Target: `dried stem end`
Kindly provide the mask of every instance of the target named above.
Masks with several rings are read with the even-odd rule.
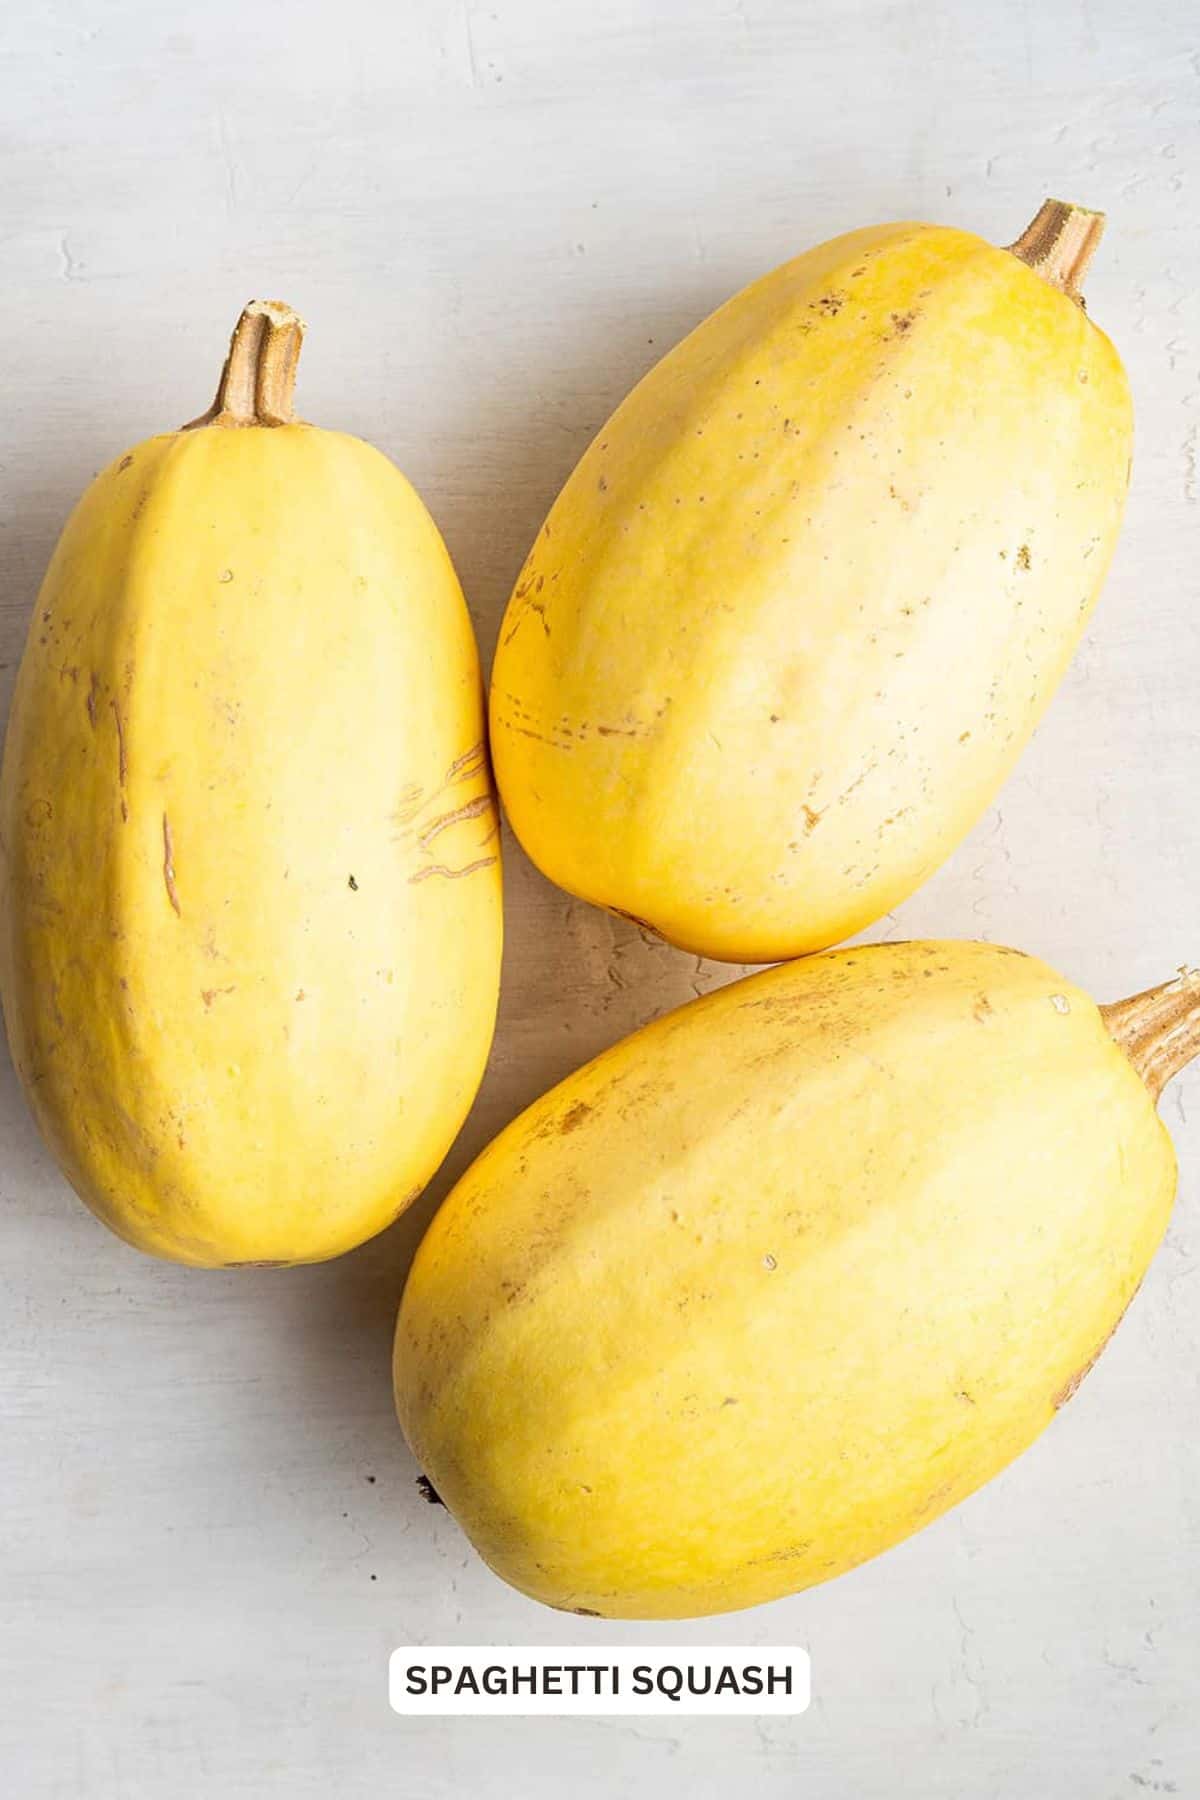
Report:
[[[1008,249],[1042,278],[1082,305],[1082,284],[1103,232],[1105,221],[1104,214],[1055,200],[1046,200],[1027,228]]]
[[[293,394],[299,357],[305,329],[304,321],[289,307],[277,301],[252,301],[245,307],[234,331],[214,402],[207,412],[183,429],[213,425],[227,427],[263,426],[272,427],[293,423]]]
[[[1130,1061],[1156,1102],[1167,1083],[1200,1053],[1200,970],[1182,969],[1172,981],[1099,1009],[1106,1028]]]

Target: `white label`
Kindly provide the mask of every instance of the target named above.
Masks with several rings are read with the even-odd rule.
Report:
[[[792,1647],[734,1647],[466,1646],[405,1646],[392,1651],[389,1663],[389,1693],[392,1709],[403,1715],[453,1715],[698,1714],[721,1715],[798,1714],[806,1711],[811,1696],[810,1663],[807,1651]]]

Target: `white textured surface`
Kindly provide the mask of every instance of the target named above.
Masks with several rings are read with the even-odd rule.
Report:
[[[980,935],[1035,950],[1107,998],[1200,959],[1200,568],[1200,35],[1190,0],[1031,0],[1025,5],[965,0],[432,0],[152,5],[149,0],[7,0],[0,35],[4,162],[0,644],[6,695],[41,572],[67,509],[93,471],[126,445],[206,405],[232,316],[250,294],[283,294],[309,318],[301,411],[374,439],[408,470],[447,532],[488,654],[508,587],[546,506],[593,430],[645,366],[727,293],[814,240],[880,218],[921,215],[1011,238],[1047,191],[1110,211],[1089,303],[1127,358],[1139,411],[1139,448],[1128,526],[1106,597],[1059,700],[999,805],[938,878],[886,925],[889,934]],[[583,1627],[508,1594],[474,1559],[445,1513],[422,1504],[389,1408],[388,1340],[403,1269],[434,1201],[480,1143],[548,1083],[629,1028],[724,977],[549,889],[510,853],[506,985],[498,1043],[481,1101],[432,1194],[386,1238],[329,1267],[288,1274],[201,1275],[144,1260],[103,1233],[66,1190],[37,1141],[6,1068],[0,1088],[0,1782],[14,1800],[327,1800],[728,1795],[747,1781],[764,1797],[1093,1800],[1200,1791],[1200,1578],[1200,1076],[1176,1083],[1164,1105],[1184,1169],[1170,1240],[1104,1361],[1039,1446],[987,1491],[907,1545],[834,1585],[738,1618],[678,1628],[679,1641],[806,1642],[814,1653],[815,1708],[799,1721],[398,1721],[385,1708],[386,1653],[397,1640],[572,1641]],[[639,1628],[593,1625],[594,1642],[635,1642]]]

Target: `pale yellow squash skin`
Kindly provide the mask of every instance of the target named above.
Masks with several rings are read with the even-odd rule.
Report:
[[[9,724],[0,798],[4,885],[0,975],[11,1050],[38,1124],[70,1181],[106,1224],[143,1250],[198,1265],[306,1261],[338,1255],[386,1226],[435,1171],[475,1096],[494,1027],[501,945],[501,879],[475,644],[458,582],[438,532],[412,488],[382,454],[347,435],[296,425],[188,430],[145,441],[96,478],[66,527],[37,604]]]
[[[1176,1182],[1173,1149],[1148,1092],[1089,997],[1037,960],[983,944],[934,942],[845,950],[764,972],[690,1004],[619,1043],[530,1107],[483,1153],[442,1206],[417,1255],[400,1308],[394,1363],[399,1414],[415,1456],[480,1553],[503,1579],[548,1605],[610,1617],[667,1618],[743,1609],[838,1575],[923,1527],[999,1471],[1048,1425],[1121,1318],[1163,1233]]]
[[[727,960],[770,961],[822,948],[856,932],[910,894],[947,856],[992,800],[1054,692],[1101,586],[1121,521],[1131,453],[1131,399],[1117,353],[1079,305],[1013,255],[962,231],[907,223],[851,233],[801,256],[736,296],[651,370],[598,435],[561,492],[520,576],[502,628],[491,683],[491,744],[501,795],[520,842],[544,873],[577,896],[636,917],[687,950]]]

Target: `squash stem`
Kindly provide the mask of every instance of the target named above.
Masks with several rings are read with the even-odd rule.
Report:
[[[1082,305],[1082,284],[1103,232],[1105,219],[1102,213],[1051,199],[1045,201],[1028,227],[1009,248],[1011,253],[1027,264],[1035,273]]]
[[[183,429],[208,425],[273,427],[293,423],[293,394],[299,357],[305,329],[304,321],[289,307],[277,301],[252,301],[245,307],[234,331],[215,399],[208,411]]]
[[[1156,1102],[1167,1083],[1200,1053],[1200,970],[1183,969],[1169,982],[1099,1009],[1106,1028],[1136,1069]]]

